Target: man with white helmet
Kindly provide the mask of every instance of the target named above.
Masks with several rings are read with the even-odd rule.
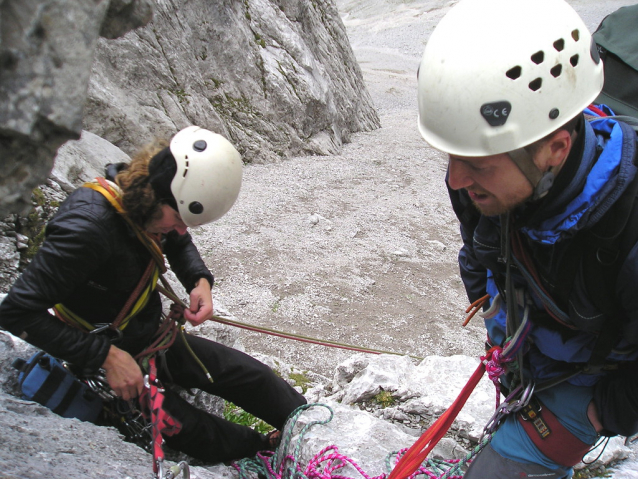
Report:
[[[498,479],[528,477],[565,478],[601,435],[633,435],[638,430],[638,298],[634,291],[638,280],[637,216],[630,215],[636,193],[636,133],[624,123],[603,116],[596,106],[589,107],[603,89],[603,68],[589,31],[574,10],[562,0],[461,0],[438,24],[426,46],[418,74],[418,127],[424,139],[433,147],[450,155],[446,180],[454,209],[460,221],[463,246],[459,255],[460,272],[470,301],[485,305],[483,315],[488,333],[489,367],[506,369],[498,383],[515,412],[499,417],[491,442],[470,466],[465,479]]]
[[[135,358],[151,358],[153,349],[148,349],[157,336],[163,307],[156,286],[158,275],[164,268],[164,254],[178,279],[190,294],[190,307],[183,311],[184,318],[194,326],[212,318],[213,308],[211,292],[213,277],[202,260],[187,231],[188,227],[209,223],[218,219],[230,209],[238,197],[242,175],[242,159],[233,145],[220,135],[193,125],[177,133],[165,149],[150,148],[140,153],[128,164],[107,165],[106,177],[84,185],[68,197],[48,224],[44,243],[0,306],[0,325],[8,331],[72,365],[75,370],[89,377],[102,369],[112,391],[125,401],[138,398],[144,389],[143,372]],[[175,384],[187,389],[196,388],[229,400],[278,429],[282,428],[289,414],[306,402],[304,398],[266,366],[248,355],[214,342],[188,334],[176,338],[174,332],[173,342],[158,355],[159,378],[164,385]],[[210,463],[252,456],[258,451],[276,447],[277,433],[267,437],[248,427],[235,424],[196,408],[166,387],[163,408],[181,427],[178,433],[165,437],[167,445]]]

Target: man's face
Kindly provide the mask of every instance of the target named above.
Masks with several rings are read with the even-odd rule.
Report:
[[[528,199],[533,193],[532,186],[508,155],[504,154],[473,158],[450,155],[449,160],[449,171],[448,182],[450,187],[455,190],[464,189],[468,192],[470,198],[479,211],[486,216],[495,216],[511,211]]]
[[[185,234],[187,231],[187,226],[182,220],[178,212],[168,205],[164,204],[161,207],[161,214],[162,216],[157,219],[153,219],[147,224],[145,229],[148,233],[157,234],[159,233],[166,234],[174,230],[181,235]]]

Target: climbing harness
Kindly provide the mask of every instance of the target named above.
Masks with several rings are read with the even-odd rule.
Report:
[[[117,185],[103,178],[97,178],[92,182],[87,182],[83,186],[94,190],[102,194],[116,210],[132,229],[138,238],[151,254],[151,259],[139,282],[115,319],[111,323],[97,324],[92,324],[78,316],[61,303],[55,305],[54,310],[57,317],[66,323],[93,334],[103,333],[107,331],[113,333],[115,339],[121,339],[122,331],[129,323],[147,304],[160,276],[167,271],[159,242],[159,237],[146,232],[132,221],[126,214],[122,205],[122,195]]]

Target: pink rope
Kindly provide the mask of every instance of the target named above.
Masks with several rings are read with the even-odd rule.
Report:
[[[257,457],[261,463],[267,470],[269,479],[284,479],[284,477],[294,477],[287,468],[286,463],[294,463],[297,475],[309,479],[354,479],[345,475],[337,473],[350,464],[364,479],[387,479],[388,474],[381,474],[377,476],[369,476],[354,460],[339,452],[336,444],[326,447],[313,457],[304,469],[296,462],[293,455],[287,455],[276,472],[272,466],[273,452],[266,451],[257,453]],[[423,465],[406,479],[414,479],[419,475],[424,475],[431,479],[440,479],[444,476],[448,479],[462,479],[462,475],[446,476],[446,471],[439,475],[427,470]],[[396,457],[396,462],[407,452],[408,447],[397,452]],[[232,464],[242,477],[242,468],[234,461]],[[445,463],[456,464],[461,460],[446,460]]]
[[[512,361],[512,359],[503,357],[501,348],[495,347],[490,354],[481,357],[481,361],[485,364],[485,368],[489,378],[495,386],[496,390],[496,408],[500,407],[501,385],[499,379],[506,371],[505,364]]]

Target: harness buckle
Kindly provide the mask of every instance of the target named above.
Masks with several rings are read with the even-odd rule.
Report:
[[[94,329],[89,332],[89,334],[98,334],[105,333],[110,335],[110,342],[113,343],[120,341],[123,337],[123,333],[120,329],[111,327],[112,323],[96,323]]]

